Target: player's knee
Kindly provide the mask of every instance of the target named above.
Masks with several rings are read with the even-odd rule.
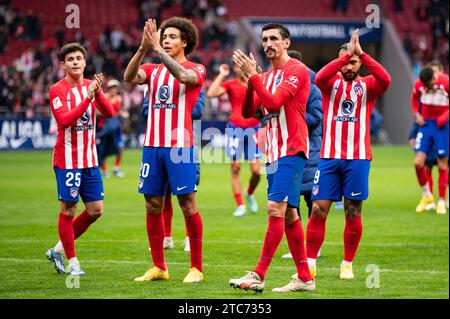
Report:
[[[425,160],[423,158],[419,157],[415,157],[414,162],[415,167],[420,169],[424,168],[425,164]]]
[[[237,176],[239,175],[240,171],[240,165],[236,164],[232,164],[231,169],[231,171],[232,175]]]
[[[320,205],[313,203],[313,205],[311,211],[311,215],[313,215],[317,217],[322,218],[326,217],[327,215],[326,211],[320,207]]]
[[[284,216],[284,213],[281,208],[279,204],[275,202],[269,202],[267,205],[267,209],[269,217],[270,216],[276,217],[280,217]]]
[[[151,199],[146,201],[146,213],[149,214],[157,214],[161,213],[162,209],[162,205],[161,205],[160,201],[159,201],[155,199]]]
[[[358,217],[361,213],[361,211],[358,205],[350,204],[346,207],[345,212],[347,217],[352,218]]]
[[[97,207],[95,208],[91,211],[88,212],[90,216],[96,219],[100,218],[102,216],[103,212],[103,207]]]
[[[441,170],[448,170],[448,161],[446,157],[445,160],[439,160],[438,163],[438,169]]]

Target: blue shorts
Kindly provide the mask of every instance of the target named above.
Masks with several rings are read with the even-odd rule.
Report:
[[[169,182],[173,195],[189,194],[197,191],[197,166],[194,160],[194,152],[193,148],[144,147],[143,152],[140,174],[139,187],[138,191],[143,194],[157,196],[165,196]]]
[[[65,202],[79,202],[79,194],[84,202],[91,202],[105,199],[104,198],[104,191],[101,173],[98,167],[79,169],[59,169],[58,167],[54,167],[57,183],[58,199]]]
[[[345,199],[354,200],[366,200],[368,197],[369,188],[368,183],[370,168],[370,160],[355,160],[333,159],[325,159],[321,158],[313,180],[312,196],[312,200],[322,200],[341,201],[343,195]]]
[[[268,193],[268,200],[279,202],[287,202],[290,207],[298,208],[304,167],[307,159],[301,153],[297,155],[281,157],[275,162],[266,164],[266,169],[268,185],[267,191]]]
[[[226,156],[234,160],[238,160],[242,158],[243,151],[245,160],[249,160],[260,159],[262,155],[258,147],[257,148],[256,134],[260,127],[253,127],[245,128],[234,126],[230,123],[229,123],[226,129]]]
[[[445,157],[449,155],[449,125],[448,121],[444,127],[438,128],[436,120],[425,120],[426,124],[423,126],[419,126],[418,132],[415,141],[414,152],[422,152],[427,154],[433,150],[433,146],[437,151],[437,157]]]

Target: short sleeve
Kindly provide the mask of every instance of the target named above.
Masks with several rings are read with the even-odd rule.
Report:
[[[203,85],[206,75],[206,70],[204,66],[200,64],[194,64],[191,66],[187,68],[192,70],[196,73],[197,77],[197,85],[199,86]]]
[[[156,64],[152,64],[148,63],[149,64],[144,64],[139,67],[139,69],[141,69],[145,71],[147,77],[144,83],[148,84],[150,80],[152,71],[154,70],[157,65]]]
[[[220,84],[220,88],[221,86],[225,91],[226,92],[228,93],[230,91],[231,81],[233,80],[229,80],[227,81],[226,81]]]

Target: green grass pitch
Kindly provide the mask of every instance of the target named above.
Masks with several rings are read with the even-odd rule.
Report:
[[[228,279],[243,276],[245,271],[251,270],[258,260],[267,223],[265,206],[266,194],[266,181],[264,176],[256,192],[260,209],[257,214],[250,214],[240,218],[233,217],[234,202],[229,181],[229,164],[203,164],[198,199],[204,225],[204,267],[205,281],[199,284],[189,285],[181,283],[189,268],[189,255],[181,248],[185,234],[183,217],[176,203],[173,224],[174,249],[166,252],[166,260],[171,278],[166,282],[136,283],[132,280],[146,271],[150,264],[145,222],[144,200],[137,190],[141,150],[131,150],[124,153],[123,167],[126,177],[122,179],[112,178],[103,180],[106,194],[104,216],[87,231],[76,243],[77,255],[87,275],[81,278],[79,289],[67,289],[65,275],[58,275],[45,257],[45,251],[58,241],[57,227],[58,213],[55,178],[51,165],[51,151],[21,152],[0,152],[0,298],[209,298],[247,298],[251,299],[276,298],[449,298],[449,215],[440,216],[433,212],[418,214],[414,211],[420,195],[412,165],[412,151],[405,147],[375,147],[370,179],[370,197],[363,207],[363,237],[354,263],[355,281],[343,281],[338,278],[343,251],[342,237],[344,224],[344,213],[333,209],[328,219],[326,239],[318,262],[317,291],[310,293],[275,294],[270,289],[287,283],[296,270],[292,260],[280,259],[288,250],[285,238],[279,248],[266,277],[266,289],[262,295],[229,288]],[[368,288],[366,284],[376,273],[365,272],[370,264],[379,268],[379,288]],[[246,188],[249,170],[245,164],[242,169],[242,179]],[[301,206],[303,221],[307,218],[303,200]]]

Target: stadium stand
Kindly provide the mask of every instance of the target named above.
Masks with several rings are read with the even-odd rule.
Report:
[[[53,0],[50,6],[46,0],[23,1],[15,0],[2,0],[0,4],[0,31],[5,29],[7,36],[0,37],[0,43],[4,52],[0,52],[0,116],[33,118],[49,116],[47,94],[49,85],[57,81],[62,74],[58,66],[57,51],[63,42],[80,41],[88,48],[90,57],[86,71],[87,78],[100,70],[109,78],[121,78],[127,62],[139,44],[142,26],[146,18],[155,17],[159,22],[171,16],[182,15],[191,18],[199,29],[200,35],[200,46],[191,58],[202,63],[207,67],[208,83],[217,73],[220,64],[228,61],[234,46],[235,35],[240,31],[236,21],[245,16],[270,16],[308,18],[345,19],[364,19],[366,15],[365,8],[372,0],[318,0],[314,1],[270,0],[249,1],[235,0],[106,0],[95,3],[87,0],[77,0],[80,10],[81,29],[65,29],[65,19],[70,14],[65,12],[68,2],[64,0]],[[383,11],[394,23],[406,50],[410,57],[413,71],[419,69],[424,62],[436,57],[444,62],[448,73],[448,1],[436,0],[412,0],[405,2],[401,0],[380,0]],[[39,32],[34,32],[35,28],[25,27],[28,16],[39,28]],[[21,35],[16,34],[22,23],[24,25]],[[220,116],[221,110],[210,113],[214,116]],[[27,34],[29,30],[33,35]]]

